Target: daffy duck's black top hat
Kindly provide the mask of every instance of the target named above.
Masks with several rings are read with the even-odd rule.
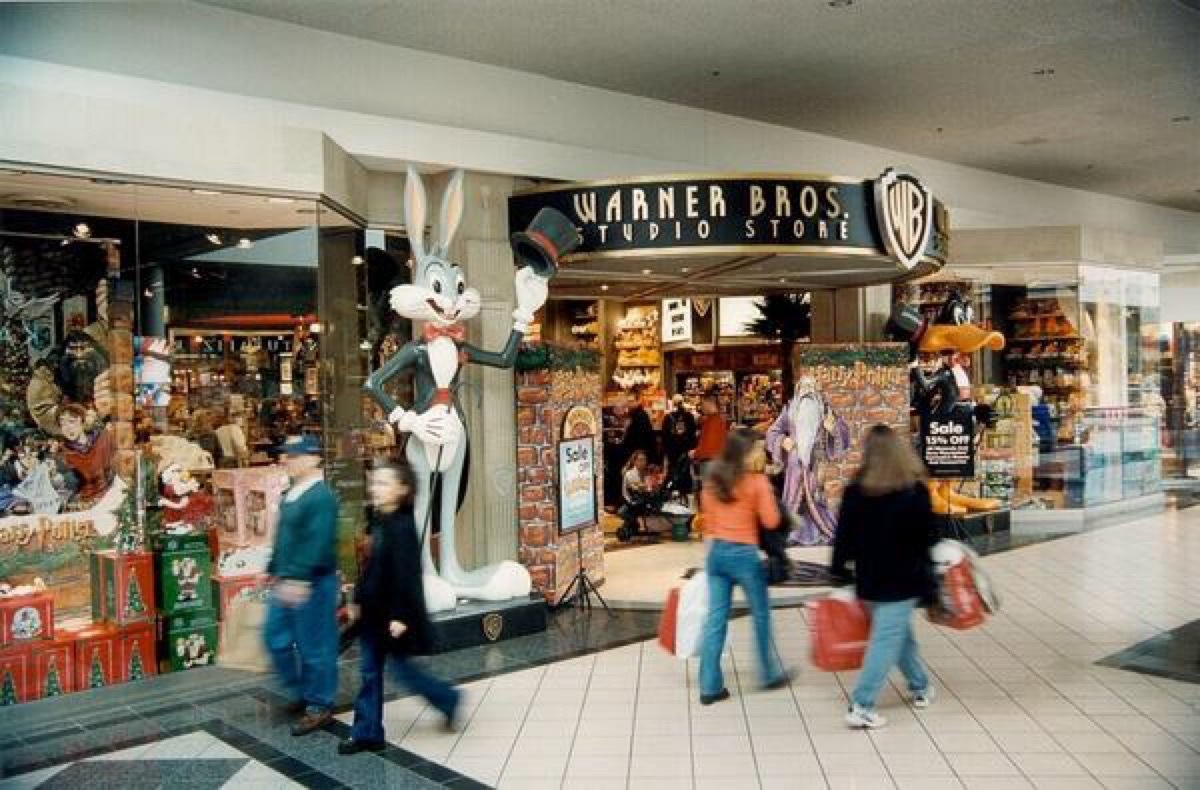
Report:
[[[581,241],[579,233],[574,225],[566,215],[556,209],[544,207],[535,216],[526,231],[514,233],[511,238],[511,243],[519,268],[529,266],[540,276],[550,278],[556,273],[559,259],[578,247]]]

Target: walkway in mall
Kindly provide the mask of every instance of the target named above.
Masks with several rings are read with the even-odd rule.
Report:
[[[102,713],[79,714],[71,733],[47,733],[49,712],[19,730],[13,709],[0,716],[0,742],[7,772],[25,771],[0,787],[116,782],[125,787],[173,785],[170,777],[195,776],[196,786],[279,787],[289,778],[308,787],[478,787],[477,783],[522,788],[894,788],[1200,788],[1200,693],[1195,636],[1166,642],[1163,633],[1186,627],[1200,611],[1200,508],[998,554],[985,560],[1005,595],[1003,612],[984,627],[964,634],[920,625],[920,640],[941,692],[932,710],[914,714],[891,688],[882,704],[891,725],[873,734],[846,731],[841,718],[853,674],[821,674],[808,667],[806,626],[800,609],[776,611],[780,651],[801,672],[788,690],[757,692],[750,661],[747,620],[736,621],[728,663],[732,700],[704,709],[696,703],[694,669],[665,655],[647,637],[650,615],[626,614],[607,624],[603,612],[554,627],[558,652],[538,657],[522,647],[441,661],[455,677],[469,677],[470,714],[461,734],[438,735],[436,718],[413,699],[397,699],[387,705],[388,738],[395,746],[385,754],[338,758],[333,752],[343,724],[304,740],[291,739],[267,692],[242,679],[206,702],[196,688],[200,674],[170,712],[159,714],[148,704],[121,725],[135,743],[124,746],[115,729],[89,752],[69,752],[94,734],[85,725]],[[1098,663],[1139,664],[1178,680]],[[78,695],[53,702],[62,707],[93,703]],[[91,756],[87,762],[59,765],[66,753]],[[578,656],[589,644],[629,643]],[[347,666],[343,683],[348,693],[354,681]],[[177,681],[171,677],[145,683],[148,687]]]

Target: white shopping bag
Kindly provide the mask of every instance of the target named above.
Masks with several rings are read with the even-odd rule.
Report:
[[[681,588],[678,607],[675,653],[677,658],[686,659],[698,655],[702,641],[704,623],[709,607],[708,583],[706,573],[701,571],[694,574]]]

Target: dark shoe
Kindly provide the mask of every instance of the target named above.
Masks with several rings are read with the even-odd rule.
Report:
[[[307,707],[306,703],[302,700],[298,700],[287,703],[283,708],[286,714],[290,716],[298,716],[302,714],[306,711]]]
[[[291,730],[291,734],[296,737],[307,735],[319,729],[332,720],[332,715],[330,711],[326,710],[318,713],[308,712],[294,724]]]
[[[444,733],[454,733],[458,732],[459,726],[459,714],[461,703],[462,693],[458,692],[455,696],[453,706],[450,712],[446,714],[442,728]]]
[[[381,752],[387,748],[387,744],[384,740],[376,741],[362,741],[351,737],[340,742],[338,746],[338,753],[341,755],[353,755],[362,752]]]
[[[700,705],[707,706],[730,698],[730,693],[727,688],[724,688],[715,694],[709,695],[700,695]]]
[[[793,673],[789,670],[785,670],[778,678],[765,685],[763,689],[768,691],[781,689],[787,687],[793,679]]]

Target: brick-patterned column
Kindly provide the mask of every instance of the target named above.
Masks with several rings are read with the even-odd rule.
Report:
[[[599,374],[581,371],[530,371],[517,374],[517,416],[518,432],[517,455],[519,501],[519,559],[530,571],[535,589],[550,603],[555,603],[570,584],[579,568],[579,538],[574,534],[560,535],[558,528],[557,477],[557,444],[560,439],[563,419],[568,410],[576,406],[591,408],[600,425],[600,401],[602,392]],[[582,531],[584,565],[593,581],[600,583],[604,579],[603,533],[598,524]],[[602,493],[602,445],[596,436],[597,492]],[[602,511],[602,502],[598,502],[598,512]]]

